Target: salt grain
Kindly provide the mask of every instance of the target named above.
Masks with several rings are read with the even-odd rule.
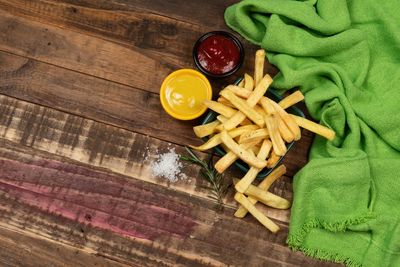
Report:
[[[182,164],[179,159],[180,159],[180,156],[176,153],[174,148],[170,148],[168,152],[157,156],[157,160],[151,165],[153,175],[156,176],[165,178],[172,182],[176,182],[180,179],[182,179],[186,178],[186,175],[181,173]]]

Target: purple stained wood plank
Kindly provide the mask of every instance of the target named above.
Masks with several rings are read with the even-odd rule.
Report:
[[[153,266],[157,263],[168,265],[200,266],[211,265],[245,265],[251,257],[251,262],[256,265],[267,264],[277,266],[331,266],[326,264],[306,258],[300,254],[291,252],[285,245],[288,225],[277,222],[283,230],[276,235],[270,233],[250,217],[244,220],[237,219],[232,216],[233,210],[228,207],[223,213],[216,213],[210,201],[173,190],[109,172],[45,152],[41,152],[21,145],[0,139],[0,204],[0,224],[32,234],[48,238],[89,251],[93,250],[123,262],[136,264],[141,263],[145,266]],[[268,257],[264,252],[269,251]]]
[[[64,164],[54,161],[32,161],[28,164],[15,161],[0,159],[0,167],[2,171],[0,175],[0,190],[7,193],[11,198],[15,198],[22,204],[28,205],[49,213],[61,216],[77,222],[112,231],[119,234],[152,240],[163,235],[175,235],[183,238],[188,237],[196,223],[185,214],[189,213],[189,207],[169,201],[160,194],[143,191],[140,187],[134,187],[125,181],[106,174],[100,174],[74,166]],[[141,202],[141,198],[146,198],[148,194],[154,195],[166,207],[174,207],[175,210]]]

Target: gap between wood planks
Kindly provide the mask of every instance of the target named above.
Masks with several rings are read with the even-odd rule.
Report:
[[[160,26],[155,22],[156,18],[143,18],[147,16],[142,13],[130,18],[118,13],[109,20],[100,16],[100,23],[96,19],[97,13],[91,14],[81,14],[77,17],[68,18],[72,14],[63,9],[58,13],[64,14],[51,19],[59,22],[63,28],[51,27],[45,29],[42,23],[27,24],[25,19],[14,17],[15,23],[20,25],[14,35],[20,35],[27,30],[32,35],[38,37],[31,41],[40,47],[40,55],[32,47],[28,47],[18,40],[9,39],[6,51],[12,51],[16,54],[28,56],[46,62],[84,73],[89,74],[157,93],[163,78],[172,70],[184,67],[193,67],[191,50],[194,42],[204,32],[204,27],[194,31],[178,21],[160,22],[175,29],[165,34]],[[120,55],[126,54],[120,60],[125,62],[124,66],[116,64],[106,67],[108,74],[101,70],[106,66],[101,66],[89,58],[81,56],[80,60],[76,60],[77,49],[81,49],[88,54],[93,54],[93,49],[89,50],[81,46],[86,42],[92,43],[104,49],[97,52],[96,57],[101,61],[107,59],[110,63]],[[66,62],[60,61],[55,53],[60,45],[60,39],[67,43],[66,47],[77,48],[68,54],[64,54]],[[141,28],[141,24],[148,20],[151,25],[132,34],[122,25],[134,22],[139,25],[135,28]],[[143,75],[135,76],[135,70],[140,73],[141,68],[149,69],[148,76],[152,73],[157,77],[146,77],[157,81],[150,80],[143,83]],[[132,69],[132,64],[138,56],[135,51],[145,55],[139,68]],[[94,23],[85,25],[86,29],[75,26],[76,22],[85,18],[82,23],[89,21],[91,15]],[[246,61],[243,69],[252,69],[253,57],[249,57]],[[114,44],[98,38],[99,36],[108,40],[118,40],[119,44],[124,44],[131,48],[127,50],[124,46]],[[46,41],[42,43],[37,40],[41,36],[48,36],[51,47],[46,46]],[[80,30],[80,32],[93,34],[97,37],[91,37],[77,33],[70,32],[70,28]],[[246,52],[254,52],[256,47],[245,42]],[[268,65],[267,72],[275,74],[277,70]],[[151,66],[153,58],[160,64],[159,68]],[[222,86],[221,81],[213,81],[217,87]],[[129,78],[125,72],[125,68],[132,72]],[[44,7],[37,12],[42,12],[52,8]],[[106,50],[112,50],[114,55],[108,55]],[[1,24],[7,25],[11,17]],[[90,71],[91,67],[96,69],[96,74]],[[47,16],[54,17],[52,11]],[[51,30],[44,35],[43,30]],[[60,21],[60,17],[67,17],[66,19]],[[50,21],[37,18],[42,22]],[[103,25],[112,25],[111,29]],[[29,16],[38,16],[34,13]],[[10,30],[6,27],[3,31]],[[58,6],[50,6],[55,8]]]
[[[199,121],[191,122],[181,122],[173,119],[163,112],[156,94],[138,92],[116,84],[79,74],[56,67],[41,63],[18,56],[12,56],[4,52],[0,52],[0,59],[2,63],[0,70],[0,92],[14,98],[34,103],[70,114],[76,115],[109,125],[136,132],[179,145],[186,144],[198,144],[202,141],[193,135],[192,125],[201,123]],[[300,166],[305,165],[306,152],[312,136],[304,130],[303,139],[295,145],[301,153],[301,157],[291,157],[296,153],[289,153],[288,158],[289,175],[295,172],[290,164]],[[113,94],[114,90],[119,90],[120,94]],[[140,103],[143,100],[145,104]]]
[[[192,129],[193,122],[183,122],[172,119],[163,111],[157,94],[138,90],[134,90],[129,87],[81,74],[44,63],[40,63],[34,60],[0,51],[0,58],[2,62],[0,69],[0,92],[9,96],[57,109],[67,113],[72,113],[108,124],[142,133],[160,139],[179,144],[193,144],[200,143],[199,139],[194,136]],[[171,135],[172,128],[176,134]]]
[[[0,105],[2,115],[0,119],[0,136],[7,140],[69,158],[94,166],[102,167],[124,175],[148,182],[165,186],[193,195],[207,199],[208,191],[201,188],[205,183],[199,173],[199,168],[189,163],[184,163],[184,172],[189,179],[170,184],[166,179],[156,177],[152,174],[151,165],[156,159],[156,155],[168,151],[169,147],[174,148],[178,154],[186,153],[182,146],[172,144],[115,127],[107,125],[44,107],[0,95]],[[292,194],[289,180],[282,181],[273,187],[287,198],[291,199]],[[267,209],[271,217],[283,221],[288,221],[289,211],[279,211],[272,209]],[[232,206],[234,202],[230,194],[226,200],[228,205]],[[231,171],[225,175],[229,177],[239,175]],[[201,153],[202,157],[206,154]]]
[[[30,191],[40,190],[41,194],[32,199],[29,192],[19,194],[19,198],[4,197],[4,193],[0,196],[0,200],[7,203],[3,207],[10,207],[9,211],[3,210],[0,214],[1,220],[18,228],[22,227],[28,231],[51,238],[55,235],[56,240],[80,247],[88,247],[93,250],[127,260],[131,254],[148,256],[166,263],[177,262],[175,258],[164,257],[185,257],[185,262],[191,266],[199,266],[204,264],[221,265],[220,263],[242,265],[250,262],[254,264],[282,264],[286,266],[294,266],[305,260],[304,256],[291,252],[284,244],[287,232],[287,224],[279,223],[283,230],[276,235],[272,235],[260,225],[249,218],[242,220],[235,219],[229,210],[215,214],[209,201],[190,197],[182,192],[174,193],[169,189],[131,179],[122,182],[125,178],[106,171],[89,170],[85,165],[54,155],[50,162],[44,160],[50,153],[29,149],[20,145],[3,143],[0,150],[2,157],[18,160],[21,164],[38,165],[35,172],[20,168],[11,170],[8,183],[19,185],[20,188],[31,188]],[[139,215],[135,210],[143,206],[163,207],[173,214],[164,222],[172,232],[181,230],[173,223],[183,217],[193,220],[197,225],[189,232],[184,231],[180,234],[191,236],[183,240],[171,233],[164,237],[157,221],[151,220],[134,228],[129,227],[130,223],[137,220],[146,222],[146,217],[157,215],[159,208]],[[122,238],[101,229],[109,229],[99,224],[99,220],[108,222],[115,230],[119,229],[137,232],[140,228],[148,238]],[[63,220],[60,217],[65,209],[77,215],[73,219]],[[43,212],[38,211],[46,197],[58,198],[44,205],[48,208]],[[118,223],[117,217],[123,213],[131,220]],[[119,203],[109,203],[113,209],[104,206],[110,196]],[[98,214],[93,208],[107,212],[108,218]],[[54,192],[45,190],[50,185],[54,188]],[[82,193],[81,197],[74,196],[76,190]],[[86,217],[88,213],[92,214],[89,224]],[[316,264],[311,260],[307,260],[308,266]],[[118,193],[117,188],[124,188],[124,193]],[[15,190],[8,189],[8,194],[12,196]],[[23,177],[17,173],[24,172],[27,174]],[[78,209],[71,204],[79,203]],[[98,181],[85,181],[90,178]],[[66,190],[58,190],[60,186]],[[146,230],[146,226],[154,226]],[[95,192],[100,193],[94,198]],[[60,200],[66,203],[60,205]],[[129,248],[124,253],[124,247]],[[0,183],[2,189],[5,184]],[[265,251],[270,252],[266,256]]]
[[[158,95],[158,89],[162,79],[171,69],[159,66],[159,61],[140,55],[136,52],[113,44],[58,29],[49,30],[38,24],[34,25],[25,21],[5,14],[0,20],[5,20],[0,25],[3,29],[0,33],[3,37],[0,46],[1,50],[48,64],[49,69],[62,67],[70,78],[68,82],[64,77],[62,86],[51,79],[49,84],[56,85],[58,90],[57,98],[64,97],[64,101],[74,105],[70,99],[77,98],[71,91],[63,91],[62,87],[66,89],[74,89],[77,95],[85,96],[89,103],[94,103],[93,99],[97,97],[99,103],[107,102],[110,98],[114,98],[120,104],[130,97],[132,106],[140,105],[140,109],[136,108],[135,112],[143,116],[138,119],[154,119],[148,121],[165,125],[156,130],[164,133],[161,139],[171,136],[165,130],[170,130],[172,126],[182,142],[186,144],[200,142],[194,136],[187,122],[174,121],[163,112],[155,94],[149,98],[146,94],[134,89],[127,95],[128,89],[134,87],[142,89],[151,87],[153,92]],[[132,122],[123,111],[115,114],[115,103],[107,107],[114,110],[114,114],[110,113],[102,114],[87,114],[83,116],[95,118],[99,115],[103,116],[108,115],[112,116],[113,121],[118,120],[123,123],[124,128]],[[79,75],[85,73],[110,81],[110,76],[116,78],[111,80],[120,84],[111,84],[93,79],[89,81],[101,86],[97,89],[93,84],[81,82],[90,78]],[[24,94],[17,95],[16,90],[11,90],[12,84],[8,84],[3,90],[8,90],[9,95],[31,101],[30,91],[26,89]],[[141,121],[135,125],[143,127],[141,131],[148,135],[153,126]],[[41,98],[39,105],[53,100]],[[76,77],[81,84],[79,89],[72,86],[77,82]],[[150,107],[141,101],[153,100]],[[53,48],[48,48],[47,41],[51,39]],[[129,105],[125,103],[121,109],[129,110]],[[103,98],[99,100],[99,94],[98,90],[102,90]],[[41,90],[49,92],[48,86],[43,86]],[[152,131],[151,135],[160,138],[160,135],[155,135],[157,131]],[[62,109],[70,112],[68,104]],[[92,109],[98,107],[97,103],[92,105]],[[165,139],[178,143],[176,139]],[[32,79],[36,77],[37,73],[33,72]],[[43,80],[50,79],[43,74]],[[25,86],[36,84],[27,82]],[[11,71],[7,75],[16,75]],[[88,110],[80,106],[80,110]],[[40,79],[36,82],[44,83]],[[157,116],[148,117],[156,113]],[[131,98],[136,95],[140,98]],[[59,108],[58,102],[54,105]],[[75,75],[72,72],[80,72]],[[68,68],[71,73],[66,72]],[[140,64],[140,68],[135,67]]]
[[[36,142],[32,142],[34,143]],[[33,145],[34,145],[35,144],[33,144]]]
[[[115,103],[109,103],[108,107],[102,109],[105,113],[87,113],[78,112],[79,115],[96,119],[101,116],[103,121],[169,141],[176,143],[193,144],[201,143],[193,134],[190,126],[194,125],[173,120],[163,113],[155,95],[149,98],[145,96],[144,91],[152,91],[158,95],[158,89],[164,76],[174,69],[160,56],[155,59],[142,55],[136,51],[94,38],[53,27],[47,28],[39,23],[31,23],[23,19],[1,12],[5,15],[0,18],[3,28],[0,32],[3,36],[0,46],[0,50],[47,64],[49,69],[62,68],[78,74],[64,73],[70,76],[70,81],[63,79],[65,89],[73,89],[77,92],[77,88],[71,87],[71,83],[76,83],[76,79],[81,80],[89,80],[78,75],[80,74],[103,79],[103,84],[99,81],[91,81],[101,85],[100,88],[103,92],[103,99],[97,99],[98,103],[110,102],[108,98],[112,97],[120,104],[124,105],[121,109],[125,111],[132,110],[126,102],[126,96],[131,97],[133,106],[137,105],[142,99],[154,101],[149,109],[145,104],[135,109],[135,113],[139,112],[141,116],[138,121],[133,121],[123,112],[116,112]],[[93,98],[98,97],[98,92],[94,86],[88,87],[89,83],[81,83],[80,96],[84,96],[90,104],[83,106],[93,109],[98,107]],[[50,80],[48,86],[44,85],[41,90],[49,94],[50,85],[58,85],[57,98],[64,98],[62,104],[72,103],[71,98],[79,99],[68,91],[64,91],[54,80]],[[24,94],[20,94],[11,89],[12,85],[8,84],[3,91],[7,90],[8,95],[32,102],[32,96],[30,90],[25,90]],[[70,104],[63,107],[49,99],[38,98],[34,95],[36,103],[54,107],[69,112]],[[148,119],[154,123],[164,124],[154,130],[154,125],[146,126],[142,118]],[[126,87],[143,89],[143,94],[134,89],[129,96]],[[172,127],[175,131],[175,137],[168,134]],[[88,109],[81,106],[75,109],[87,111]],[[107,84],[110,80],[121,86]],[[175,41],[171,44],[172,48],[179,41]],[[107,86],[113,87],[113,91],[109,90]],[[132,99],[133,95],[141,98]],[[157,116],[150,117],[157,111]],[[132,123],[139,127],[132,128]],[[216,86],[214,94],[218,91]],[[72,104],[76,106],[79,101]],[[45,76],[41,79],[49,79]],[[27,85],[32,83],[28,80]],[[121,96],[118,100],[114,98]],[[51,46],[46,45],[47,41]]]
[[[3,10],[10,11],[25,17],[32,18],[38,21],[53,25],[74,29],[79,32],[101,37],[107,40],[122,40],[124,44],[131,46],[133,42],[137,46],[143,46],[143,39],[153,40],[153,43],[148,43],[148,49],[152,49],[154,45],[157,45],[158,50],[175,52],[171,55],[179,55],[186,50],[180,47],[190,46],[190,42],[184,42],[181,40],[169,46],[159,45],[160,40],[177,41],[173,38],[182,34],[185,37],[198,37],[206,31],[215,29],[217,23],[219,28],[228,29],[224,22],[222,13],[224,9],[223,6],[218,5],[220,16],[210,14],[215,8],[204,6],[204,1],[200,1],[202,9],[196,9],[195,15],[204,10],[204,15],[202,23],[183,21],[179,18],[171,17],[175,13],[170,10],[173,4],[171,0],[166,4],[160,1],[158,3],[146,1],[134,1],[136,2],[133,6],[131,1],[119,1],[125,5],[120,9],[111,0],[106,3],[96,2],[97,3],[83,1],[68,3],[68,1],[61,2],[37,0],[33,3],[25,0],[13,0],[9,1],[0,1],[0,6]],[[172,9],[176,12],[181,12],[184,6],[196,5],[198,3],[194,2],[179,4],[180,8]],[[158,39],[144,37],[145,34],[153,36],[156,32],[160,38]],[[129,26],[130,23],[137,26],[131,29]],[[150,4],[151,8],[140,8]],[[215,4],[214,0],[206,4]],[[152,13],[155,8],[158,12]],[[245,42],[246,50],[249,48]],[[180,1],[175,1],[176,5]],[[191,19],[195,14],[191,14]],[[181,13],[187,16],[187,13]],[[210,24],[213,28],[207,25]]]
[[[7,227],[0,227],[0,266],[16,266],[33,267],[44,266],[63,267],[72,265],[77,267],[100,266],[132,266],[132,264],[128,265],[122,263],[115,259],[98,254],[89,254],[82,250],[48,239],[44,239],[43,237],[29,233],[20,229],[12,230]]]

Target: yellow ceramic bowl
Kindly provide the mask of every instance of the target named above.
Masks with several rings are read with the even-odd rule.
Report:
[[[165,111],[171,116],[177,119],[184,120],[190,120],[201,116],[208,108],[203,103],[204,100],[212,100],[212,88],[207,78],[198,71],[190,69],[182,69],[174,72],[167,76],[163,82],[160,91],[160,101]]]

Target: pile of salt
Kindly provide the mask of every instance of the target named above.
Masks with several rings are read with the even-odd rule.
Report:
[[[179,159],[180,159],[180,156],[176,153],[174,148],[169,148],[169,152],[162,154],[158,156],[156,161],[151,165],[153,175],[156,176],[165,178],[172,182],[176,182],[180,179],[182,179],[186,178],[186,175],[181,173],[182,164]]]

